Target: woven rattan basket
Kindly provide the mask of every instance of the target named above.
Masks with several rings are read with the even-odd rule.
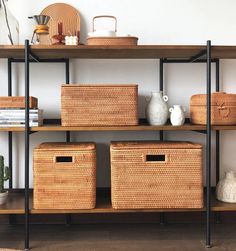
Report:
[[[138,85],[100,85],[63,85],[61,95],[61,112],[62,126],[107,126],[138,125]]]
[[[203,208],[203,193],[202,170],[202,145],[185,142],[116,142],[111,144],[111,176],[112,206],[116,209],[131,209],[164,208]]]
[[[228,94],[221,92],[217,92],[219,93],[213,93],[211,97],[211,121],[212,125],[235,125],[236,123],[236,94]],[[196,124],[200,124],[205,125],[206,123],[206,102],[207,96],[204,94],[198,94],[192,96],[190,102],[190,115],[191,123]]]
[[[25,108],[25,97],[20,96],[16,96],[12,97],[3,96],[1,97],[0,98],[0,109],[5,108]],[[38,106],[38,102],[37,98],[33,97],[30,97],[29,100],[29,105],[30,109],[36,109]]]
[[[96,197],[96,153],[95,144],[91,143],[43,143],[34,150],[34,190],[33,207],[36,209],[91,209],[95,207]]]
[[[106,37],[95,36],[93,37],[88,37],[87,40],[87,44],[89,45],[100,46],[104,45],[105,46],[136,46],[138,43],[138,38],[133,36],[120,36],[110,37],[106,36]],[[114,21],[115,19],[115,27],[114,31],[116,34],[117,30],[117,21],[116,17],[112,16],[103,15],[101,16],[97,16],[93,18],[93,32],[95,32],[95,20],[99,18],[112,18]]]

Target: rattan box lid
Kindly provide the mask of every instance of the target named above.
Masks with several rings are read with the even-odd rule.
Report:
[[[39,151],[46,150],[44,151],[53,150],[74,150],[79,151],[77,150],[83,151],[92,150],[96,149],[95,143],[91,142],[82,143],[76,142],[64,143],[66,142],[52,142],[54,143],[49,142],[47,143],[43,143],[36,147],[35,150],[41,150]]]
[[[69,88],[74,87],[93,87],[91,88],[98,87],[103,87],[103,88],[107,87],[111,88],[109,87],[115,87],[113,88],[120,87],[126,87],[126,88],[130,87],[135,88],[133,87],[138,87],[138,85],[136,84],[101,84],[95,83],[97,84],[62,84],[63,89],[65,87]]]
[[[231,94],[223,92],[216,92],[211,94],[211,105],[214,106],[220,106],[224,105],[231,106],[236,106],[236,94]],[[205,94],[195,94],[197,95],[193,95],[190,100],[190,106],[206,106],[207,100],[207,95]]]
[[[134,141],[132,142],[112,142],[111,145],[111,149],[114,150],[133,149],[201,149],[204,147],[200,144],[190,142],[168,141],[169,142],[153,141]]]

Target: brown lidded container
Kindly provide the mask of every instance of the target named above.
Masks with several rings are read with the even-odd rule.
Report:
[[[33,205],[34,209],[91,209],[95,207],[96,199],[96,149],[94,143],[43,143],[34,149],[34,190]]]
[[[188,142],[113,142],[110,147],[111,155],[111,176],[112,206],[116,209],[131,209],[166,208],[203,208],[203,188],[202,165],[202,145]]]
[[[10,96],[12,97],[5,96],[1,96],[0,99],[0,109],[10,108],[14,108],[16,109],[20,108],[24,109],[25,107],[25,97],[21,96]],[[34,97],[29,97],[29,108],[32,109],[37,109],[38,107],[38,99]]]
[[[215,92],[217,93],[212,93],[211,98],[211,121],[212,125],[235,125],[236,123],[236,94],[228,94],[224,92]],[[207,110],[207,105],[206,107],[207,99],[207,95],[203,94],[192,95],[190,102],[190,119],[192,124],[199,124],[204,125],[206,124]]]
[[[78,84],[73,84],[71,85],[62,85],[61,94],[61,112],[62,126],[111,126],[134,125],[138,125],[138,85],[109,85],[99,84],[95,85],[89,84],[84,85]]]

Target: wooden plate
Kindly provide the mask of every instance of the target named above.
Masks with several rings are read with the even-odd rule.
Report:
[[[57,42],[56,40],[52,39],[52,36],[58,34],[58,22],[62,22],[63,24],[63,34],[66,35],[80,35],[80,15],[78,10],[71,6],[67,4],[63,3],[56,3],[46,7],[41,13],[43,15],[47,15],[51,17],[51,18],[48,24],[49,28],[49,35],[41,35],[40,38],[40,43],[45,44],[51,44]]]

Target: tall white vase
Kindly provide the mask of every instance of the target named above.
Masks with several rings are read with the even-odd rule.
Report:
[[[163,96],[162,93],[163,92],[152,92],[151,98],[149,98],[149,102],[146,97],[146,99],[148,102],[146,109],[146,116],[148,121],[150,125],[165,125],[167,121],[169,113],[167,104],[168,98],[167,96]]]
[[[219,182],[216,189],[216,195],[218,200],[225,202],[232,203],[236,203],[236,179],[235,172],[231,171],[227,172],[226,171],[225,177],[221,180]]]

